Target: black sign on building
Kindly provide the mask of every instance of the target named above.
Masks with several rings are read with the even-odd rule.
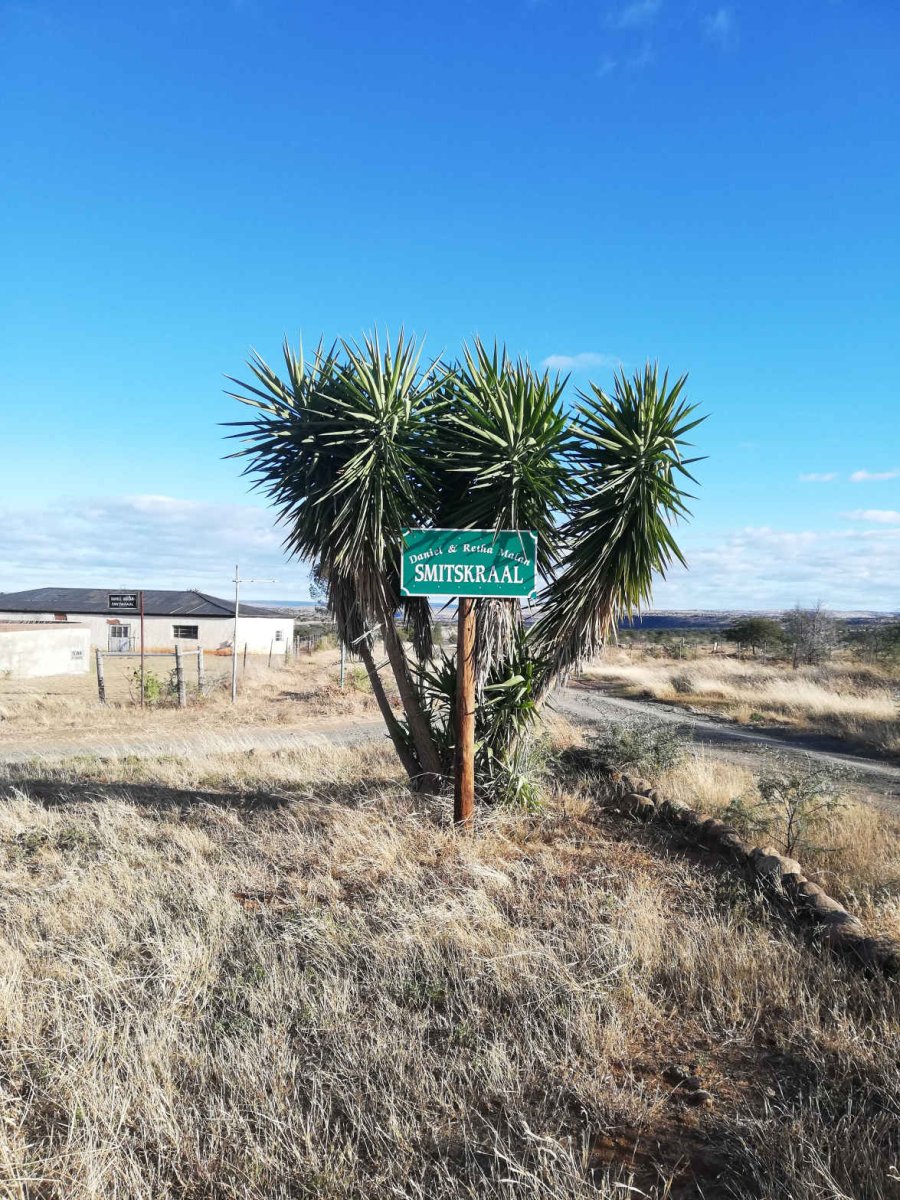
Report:
[[[108,595],[108,606],[110,611],[137,611],[138,608],[139,592],[123,592],[121,593],[112,593]]]

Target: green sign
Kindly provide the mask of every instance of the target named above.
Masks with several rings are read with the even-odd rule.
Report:
[[[401,572],[401,594],[407,596],[519,597],[534,598],[537,593],[536,553],[538,537],[531,531],[430,529],[420,528],[404,530]]]

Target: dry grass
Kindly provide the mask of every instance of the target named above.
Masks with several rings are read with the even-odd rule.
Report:
[[[445,805],[408,794],[386,749],[375,747],[213,759],[68,764],[37,778],[11,772],[0,808],[2,925],[0,1007],[0,1192],[4,1197],[253,1200],[290,1198],[732,1196],[828,1200],[897,1197],[900,1154],[897,989],[865,980],[807,947],[723,874],[683,859],[561,788],[543,816],[495,815],[469,840],[447,828]],[[694,1063],[714,1098],[710,1108],[689,1108],[662,1075],[671,1062]]]
[[[837,809],[810,832],[811,845],[800,855],[806,872],[876,930],[900,939],[900,820],[872,804],[858,788],[848,790]],[[697,750],[657,780],[661,793],[711,815],[720,815],[732,800],[755,795],[756,776],[745,768]],[[767,840],[779,843],[779,827],[777,819]]]
[[[269,668],[264,657],[249,659],[246,671],[241,669],[238,703],[230,703],[230,658],[206,655],[208,691],[204,697],[196,694],[196,667],[189,667],[187,677],[190,690],[188,708],[179,710],[170,697],[141,711],[134,699],[140,695],[129,680],[137,659],[105,660],[109,702],[105,707],[98,702],[95,674],[23,680],[0,677],[0,747],[32,736],[86,736],[108,733],[119,735],[137,732],[148,734],[215,727],[223,731],[239,725],[281,726],[366,714],[377,715],[377,708],[360,666],[349,666],[344,691],[339,688],[338,651],[326,650],[301,656],[286,665],[278,660]],[[174,659],[147,659],[162,680],[167,678]]]
[[[622,689],[628,694],[693,707],[745,723],[775,723],[824,732],[891,752],[900,752],[900,685],[895,677],[879,669],[838,661],[821,666],[791,670],[790,665],[719,655],[699,655],[685,659],[652,656],[645,649],[611,649],[585,673],[588,678]]]

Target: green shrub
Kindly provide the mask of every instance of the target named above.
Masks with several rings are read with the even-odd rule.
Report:
[[[683,695],[693,694],[695,690],[695,685],[693,677],[689,674],[685,672],[680,672],[670,676],[670,682],[672,687],[676,694]]]
[[[154,671],[147,669],[144,673],[143,696],[145,704],[154,704],[159,702],[163,693],[163,681]],[[139,702],[141,693],[141,673],[139,667],[132,673],[130,689],[133,697]]]
[[[602,759],[605,764],[617,770],[630,771],[651,778],[655,777],[677,765],[686,753],[688,738],[684,728],[650,717],[640,717],[621,723],[608,722],[599,729],[592,739],[591,747]]]

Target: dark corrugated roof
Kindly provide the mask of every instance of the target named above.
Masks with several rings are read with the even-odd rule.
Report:
[[[0,593],[0,612],[67,612],[77,614],[107,614],[126,611],[109,608],[109,597],[116,589],[50,588],[39,588],[18,592]],[[195,591],[170,591],[144,589],[144,611],[146,616],[183,616],[234,617],[234,602]],[[241,603],[240,614],[250,617],[285,617],[284,613],[275,609]],[[122,591],[136,589],[118,589]]]

